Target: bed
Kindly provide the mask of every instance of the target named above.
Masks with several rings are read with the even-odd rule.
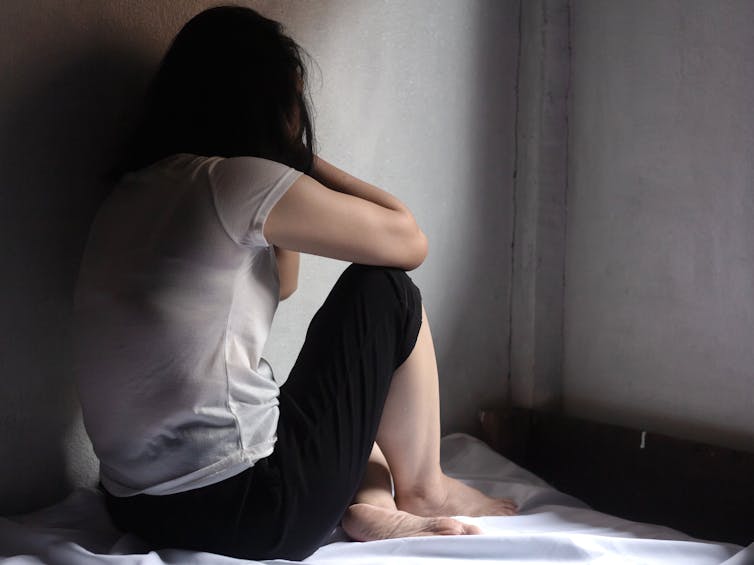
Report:
[[[556,490],[538,477],[495,452],[480,440],[466,434],[452,434],[442,439],[442,464],[446,472],[490,494],[514,498],[521,511],[516,517],[461,518],[481,526],[484,534],[479,536],[421,537],[363,543],[349,542],[338,529],[305,563],[320,565],[419,564],[439,563],[450,565],[489,563],[569,563],[630,564],[737,565],[754,564],[754,543],[748,546],[701,540],[665,527],[630,521],[595,511],[579,500]],[[101,495],[96,490],[78,489],[62,502],[31,514],[0,519],[0,555],[4,565],[36,564],[67,565],[109,564],[116,565],[158,565],[162,564],[229,565],[244,563],[287,563],[283,561],[250,562],[212,554],[173,550],[150,551],[140,540],[115,530],[106,515]]]

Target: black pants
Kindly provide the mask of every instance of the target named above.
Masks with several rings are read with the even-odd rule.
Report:
[[[175,547],[213,552],[249,559],[303,559],[313,552],[338,523],[359,487],[374,440],[393,372],[413,350],[421,324],[421,299],[419,291],[404,272],[396,269],[352,265],[343,273],[310,325],[304,345],[286,383],[281,387],[277,439],[273,454],[238,475],[209,486],[172,495],[157,496],[143,495],[121,498],[106,494],[108,509],[117,526],[137,534],[156,548]]]

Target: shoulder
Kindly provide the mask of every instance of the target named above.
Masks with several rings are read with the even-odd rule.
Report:
[[[243,157],[218,158],[212,162],[208,170],[209,186],[217,215],[231,237],[237,242],[250,245],[267,245],[262,230],[270,211],[287,191],[298,179],[302,173],[286,165],[265,159],[245,156]]]
[[[286,180],[295,181],[302,173],[284,164],[259,157],[244,156],[224,158],[214,158],[208,163],[210,178],[214,185],[231,186],[239,186],[247,187],[251,185],[262,188],[272,187]]]

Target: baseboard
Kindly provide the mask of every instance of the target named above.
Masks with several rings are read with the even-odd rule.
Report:
[[[578,497],[597,510],[632,520],[667,525],[698,538],[749,545],[754,539],[754,453],[748,453],[556,414],[523,409],[501,410],[482,410],[481,416],[484,439],[494,448],[509,458],[540,476],[558,489]]]

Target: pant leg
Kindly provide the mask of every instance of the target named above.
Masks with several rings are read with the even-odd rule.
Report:
[[[413,350],[421,324],[421,299],[419,291],[404,272],[397,269],[351,265],[342,275],[311,323],[301,352],[280,394],[280,414],[277,443],[268,463],[280,474],[282,508],[274,546],[270,546],[266,555],[255,555],[257,559],[268,557],[303,559],[314,551],[338,523],[359,487],[376,434],[393,373]],[[245,538],[243,520],[238,540]]]

